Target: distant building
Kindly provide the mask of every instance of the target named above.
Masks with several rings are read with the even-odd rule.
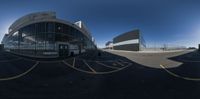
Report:
[[[140,51],[144,49],[145,47],[146,49],[146,45],[141,33],[140,32],[138,29],[136,30],[130,31],[122,34],[118,36],[113,39],[113,45],[112,45],[114,50],[119,50],[134,51]]]
[[[188,49],[194,50],[198,48],[195,47],[188,47]]]
[[[105,45],[106,45],[106,49],[113,49],[113,42],[112,41],[108,41]]]

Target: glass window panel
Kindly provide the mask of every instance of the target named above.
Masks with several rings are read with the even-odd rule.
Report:
[[[66,34],[71,35],[69,34],[70,30],[69,32],[69,26],[65,25],[63,25],[63,32]]]
[[[58,33],[63,33],[63,25],[59,23],[56,23],[55,26],[55,32]]]
[[[20,49],[25,49],[34,50],[35,49],[35,45],[36,41],[34,36],[26,36],[24,37],[23,37],[21,42],[20,43]]]
[[[47,29],[46,31],[49,32],[53,32],[51,33],[55,32],[55,27],[54,23],[47,23],[47,27],[46,25]]]
[[[36,27],[37,33],[45,33],[45,23],[44,22],[42,23],[37,23]]]
[[[39,50],[45,50],[45,33],[38,33],[37,36],[37,40],[36,49]]]

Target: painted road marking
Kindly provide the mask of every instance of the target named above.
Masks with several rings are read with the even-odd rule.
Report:
[[[119,69],[121,68],[110,66],[109,66],[98,61],[95,62],[103,66],[114,69]]]
[[[93,69],[84,59],[78,59],[81,60],[85,63],[84,64],[88,66],[88,67],[91,71],[82,70],[78,68],[75,67],[75,64],[76,60],[74,56],[73,65],[71,65],[64,60],[54,61],[39,61],[23,57],[20,57],[16,55],[12,55],[14,56],[16,56],[18,58],[27,60],[36,61],[36,64],[31,67],[30,69],[25,72],[13,77],[4,78],[0,78],[0,81],[7,80],[9,80],[16,79],[25,75],[32,71],[39,63],[48,63],[57,62],[61,62],[67,66],[72,68],[78,71],[79,71],[92,74],[107,74],[117,72],[130,66],[131,65],[133,64],[128,62],[125,63],[129,63],[129,64],[121,68],[114,67],[106,65],[106,67],[109,67],[117,69],[115,70],[103,72],[98,72]],[[103,62],[117,62],[113,60],[108,60],[110,61],[100,61]],[[91,61],[94,62],[96,61]],[[11,55],[13,54],[9,54]],[[105,64],[104,65],[105,67]]]
[[[170,71],[165,68],[164,65],[160,64],[160,67],[164,69],[166,72],[175,77],[187,80],[196,81],[200,81],[200,78],[194,78],[181,76]]]
[[[73,63],[73,67],[75,67],[75,59],[74,57]]]
[[[129,63],[128,65],[118,69],[106,72],[98,72],[94,73],[94,72],[84,70],[74,67],[65,61],[63,59],[62,63],[63,61],[63,65],[64,63],[65,65],[78,71],[90,74],[94,74],[95,75],[100,74],[104,75],[102,74],[108,74],[112,73],[117,72],[126,68],[132,65],[132,63]]]
[[[57,60],[59,61],[38,61],[41,63],[55,63],[62,62],[62,60]],[[35,61],[37,60],[33,60],[31,61]]]
[[[124,60],[118,59],[120,61],[124,63],[128,63],[130,62],[125,62]]]
[[[116,66],[117,64],[113,62],[112,65]]]
[[[77,67],[74,67],[65,61],[63,60],[62,62],[66,65],[78,71],[84,72],[87,73],[94,74],[94,72],[84,70],[76,68]]]
[[[84,60],[82,60],[87,66],[89,69],[95,73],[97,72],[93,69],[93,68],[88,65],[90,64],[86,64],[88,63]]]
[[[125,66],[123,64],[117,61],[115,62],[122,66]]]
[[[29,69],[23,73],[20,74],[12,77],[2,78],[0,78],[0,81],[3,81],[16,79],[21,77],[27,74],[33,70],[39,63],[39,61],[35,61],[37,62]]]
[[[115,60],[110,60],[102,61],[98,60],[98,62],[115,62]],[[94,62],[96,60],[87,60],[87,62]],[[86,59],[78,58],[80,59],[75,59],[78,60],[84,60]]]

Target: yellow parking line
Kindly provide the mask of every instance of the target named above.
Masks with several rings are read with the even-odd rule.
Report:
[[[125,66],[123,64],[117,61],[115,62],[122,66]]]
[[[16,79],[21,77],[27,74],[33,70],[39,63],[39,61],[35,61],[37,62],[29,69],[23,73],[20,74],[12,77],[2,78],[0,78],[0,81],[3,81]]]
[[[200,81],[200,78],[194,78],[181,76],[170,71],[165,68],[164,65],[160,64],[160,67],[164,69],[166,72],[175,77],[187,80],[196,81]]]
[[[130,66],[131,65],[133,64],[131,63],[128,64],[128,65],[118,69],[106,72],[96,72],[96,73],[89,71],[84,70],[76,68],[77,67],[74,67],[65,61],[64,60],[62,61],[66,66],[70,66],[69,67],[81,72],[82,72],[95,75],[100,74],[107,74],[117,72],[126,68]]]
[[[74,57],[73,63],[73,67],[75,67],[75,59]]]
[[[66,65],[78,71],[85,72],[85,73],[96,74],[93,72],[91,72],[79,69],[75,67],[74,67],[65,61],[63,60],[62,62]]]
[[[96,73],[96,71],[88,65],[86,61],[84,59],[83,61],[92,72]]]
[[[118,60],[122,62],[120,63],[128,63],[130,62],[125,62],[125,61],[120,59]]]
[[[125,62],[123,60],[119,59],[117,60],[119,60],[123,62]]]
[[[100,62],[116,62],[113,60],[107,60],[105,61],[97,61]],[[87,60],[87,62],[95,62],[95,60]],[[82,58],[78,58],[80,59],[75,59],[78,60],[86,60]],[[127,61],[126,63],[128,63]]]
[[[121,68],[110,66],[109,66],[98,61],[95,62],[106,67],[114,69],[119,69]]]
[[[71,66],[69,67],[74,67],[68,63],[67,62],[63,60],[62,62],[66,65]]]

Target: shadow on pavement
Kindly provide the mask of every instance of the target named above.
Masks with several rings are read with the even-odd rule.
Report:
[[[132,62],[132,65],[122,70],[117,72],[104,75],[94,75],[81,72],[75,70],[67,66],[60,62],[56,63],[39,63],[37,67],[28,74],[24,76],[17,79],[5,81],[0,81],[0,99],[9,99],[14,98],[23,99],[21,98],[32,99],[38,98],[57,99],[132,99],[136,98],[145,99],[200,99],[199,91],[200,93],[200,82],[190,81],[174,77],[162,69],[149,68],[133,62],[124,57],[118,56],[108,53],[101,52],[101,57],[104,57],[107,61],[113,57],[112,59],[124,59]],[[95,53],[91,52],[91,54],[88,54],[88,60],[92,60],[97,59],[102,60],[103,58],[99,58],[99,56],[93,57],[89,57]],[[110,55],[111,57],[105,58],[104,55]],[[84,55],[79,57],[84,59]],[[23,62],[20,63],[23,64]]]
[[[169,58],[171,60],[177,61],[182,63],[183,64],[175,68],[167,69],[170,71],[174,73],[183,77],[194,78],[196,78],[200,80],[200,53],[199,51],[196,51],[192,52],[185,54],[175,57]]]

